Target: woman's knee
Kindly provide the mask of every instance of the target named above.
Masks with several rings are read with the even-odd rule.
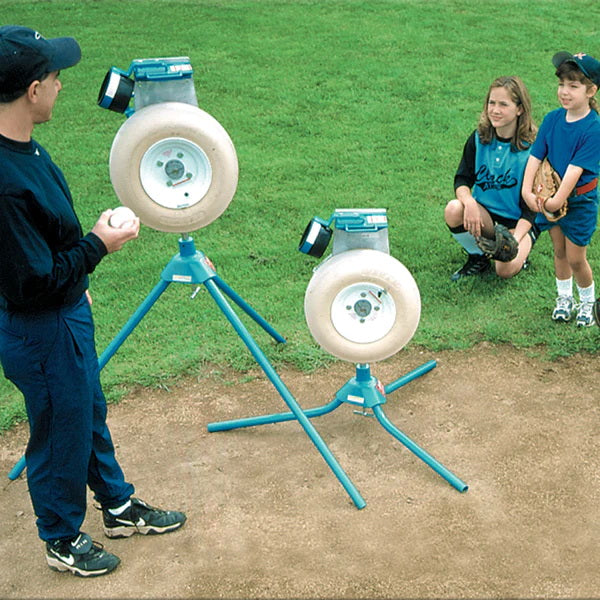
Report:
[[[444,214],[445,222],[451,227],[457,227],[463,223],[464,209],[462,204],[459,200],[456,199],[449,201],[445,208]]]
[[[504,262],[496,261],[495,264],[496,275],[503,279],[507,279],[511,278],[521,271],[523,263],[522,261],[516,261]]]

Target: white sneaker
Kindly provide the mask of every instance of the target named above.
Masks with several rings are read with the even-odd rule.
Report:
[[[556,305],[552,313],[552,320],[560,322],[566,322],[570,321],[574,307],[574,302],[572,296],[567,296],[559,295],[556,300]]]
[[[593,313],[593,302],[583,302],[578,305],[578,312],[576,318],[576,323],[577,327],[589,327],[595,325],[595,321]]]

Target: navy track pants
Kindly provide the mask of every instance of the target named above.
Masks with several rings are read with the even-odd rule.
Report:
[[[133,486],[125,481],[122,471],[115,457],[114,448],[106,421],[107,412],[106,401],[101,388],[94,338],[94,324],[89,304],[85,295],[77,303],[55,310],[26,314],[0,311],[0,358],[5,376],[15,384],[24,396],[30,429],[30,437],[26,452],[28,486],[35,514],[40,538],[46,541],[71,538],[78,534],[86,512],[86,484],[94,493],[95,498],[105,509],[123,505],[134,491]]]

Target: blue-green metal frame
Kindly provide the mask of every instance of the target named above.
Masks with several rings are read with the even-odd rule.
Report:
[[[461,492],[467,491],[468,485],[402,432],[387,418],[381,406],[386,402],[386,395],[396,390],[433,369],[437,364],[435,360],[431,360],[384,387],[372,374],[368,364],[359,364],[356,368],[356,375],[347,382],[336,394],[332,401],[322,406],[310,409],[304,411],[304,416],[310,418],[321,416],[331,412],[343,404],[348,403],[362,408],[358,414],[369,415],[369,409],[386,431],[403,444],[418,457],[422,460],[456,489]],[[208,431],[213,432],[293,420],[297,418],[295,413],[287,412],[208,424]]]
[[[279,343],[286,343],[285,338],[280,334],[231,288],[218,276],[207,257],[196,249],[192,237],[179,239],[179,253],[172,258],[161,274],[161,279],[107,347],[98,360],[100,369],[105,366],[171,283],[180,283],[196,285],[204,285],[217,305],[224,314],[289,408],[294,418],[298,421],[351,498],[357,508],[362,509],[366,503],[297,402],[227,300],[226,295]],[[24,455],[9,473],[9,479],[16,479],[27,465]]]

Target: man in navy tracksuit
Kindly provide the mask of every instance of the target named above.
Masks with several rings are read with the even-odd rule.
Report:
[[[120,560],[80,530],[86,511],[86,488],[88,484],[102,508],[105,534],[109,537],[126,537],[136,533],[162,533],[179,528],[185,521],[184,513],[156,509],[133,497],[134,487],[126,481],[115,457],[113,444],[106,422],[106,404],[100,382],[87,278],[103,258],[139,235],[139,220],[118,230],[108,224],[112,210],[104,211],[90,233],[84,235],[73,207],[73,200],[63,175],[47,153],[31,136],[35,125],[48,121],[61,86],[59,71],[76,65],[82,57],[78,43],[72,38],[47,39],[31,29],[18,26],[0,26],[0,289],[0,359],[5,375],[24,395],[31,434],[26,452],[28,485],[40,537],[46,544],[46,556],[49,567],[83,576],[101,575],[114,570]]]

